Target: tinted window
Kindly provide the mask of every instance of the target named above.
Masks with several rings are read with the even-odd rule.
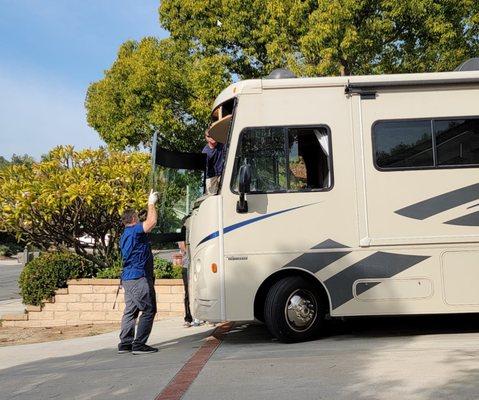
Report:
[[[431,125],[431,121],[427,120],[421,120],[417,121],[389,121],[379,122],[375,125],[373,133],[374,137],[375,157],[377,166],[381,168],[402,168],[429,167],[434,165],[433,155]]]
[[[456,165],[479,164],[479,119],[456,119],[452,120],[444,120],[434,121],[434,127],[436,138],[437,160],[438,165]]]
[[[299,191],[324,189],[330,187],[331,181],[329,134],[327,129],[323,127],[313,128],[248,128],[242,132],[235,162],[233,189],[237,191],[237,176],[240,164],[247,163],[251,165],[252,174],[251,191],[257,192]]]
[[[284,138],[284,132],[282,128],[262,128],[258,129],[247,129],[243,133],[236,161],[237,168],[242,164],[247,163],[251,165],[252,169],[251,191],[257,191],[266,192],[287,190],[286,165],[286,160]]]

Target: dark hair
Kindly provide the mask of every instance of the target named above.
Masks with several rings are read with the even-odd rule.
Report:
[[[135,216],[137,216],[137,212],[133,209],[128,209],[124,211],[121,218],[124,225],[127,225],[132,223]]]

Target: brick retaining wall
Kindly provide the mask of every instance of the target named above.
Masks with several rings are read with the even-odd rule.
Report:
[[[82,279],[68,281],[68,288],[58,289],[53,299],[42,306],[26,306],[25,314],[6,315],[2,316],[2,326],[35,327],[46,327],[72,325],[120,322],[125,305],[123,288],[119,292],[115,307],[113,307],[119,282],[119,279]],[[184,315],[184,287],[181,279],[160,279],[155,282],[158,310],[156,320],[167,317]]]

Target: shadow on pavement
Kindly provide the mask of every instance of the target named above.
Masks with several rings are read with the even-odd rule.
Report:
[[[9,368],[0,371],[0,386],[2,390],[2,399],[19,399],[32,400],[62,398],[75,399],[153,399],[184,364],[207,336],[207,331],[169,341],[152,344],[161,350],[155,354],[135,356],[131,354],[116,354],[116,343],[112,343],[112,348],[88,352],[72,356],[46,359]]]
[[[456,333],[472,333],[479,332],[479,314],[451,314],[447,315],[441,315],[366,317],[336,318],[328,321],[328,328],[325,337],[333,338],[337,340],[348,339],[352,337],[363,338],[405,336],[426,335]],[[235,344],[250,343],[268,343],[277,341],[269,332],[264,324],[258,323],[237,323],[224,340],[234,339]]]

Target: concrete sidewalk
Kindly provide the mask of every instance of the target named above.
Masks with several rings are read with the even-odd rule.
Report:
[[[118,343],[118,331],[115,331],[94,336],[49,342],[0,347],[0,370],[31,362],[60,357],[73,356],[88,352],[106,349],[116,354],[116,347]],[[154,325],[148,343],[152,344],[160,344],[160,348],[168,347],[173,345],[183,339],[199,334],[206,337],[211,332],[212,328],[207,326],[203,326],[187,328],[183,327],[183,323],[182,318],[176,317],[158,321]]]
[[[153,399],[168,383],[201,345],[206,337],[212,332],[212,328],[206,326],[187,328],[182,327],[182,318],[173,318],[156,322],[148,343],[158,347],[160,351],[154,354],[135,356],[131,354],[118,355],[116,351],[118,340],[118,331],[96,336],[45,343],[23,345],[0,348],[0,387],[2,387],[2,399],[26,399],[37,400],[55,398],[82,399]]]

